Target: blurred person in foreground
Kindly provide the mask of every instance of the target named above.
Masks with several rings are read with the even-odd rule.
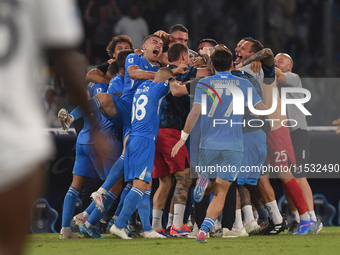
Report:
[[[42,182],[42,176],[39,172],[42,168],[43,163],[50,158],[54,150],[52,143],[48,136],[42,133],[41,129],[45,127],[43,110],[39,104],[38,95],[34,93],[44,79],[40,72],[44,61],[44,50],[48,49],[58,74],[62,75],[67,91],[72,97],[74,103],[84,105],[84,110],[89,111],[86,105],[85,88],[86,83],[81,82],[84,74],[79,66],[79,58],[76,53],[70,50],[82,40],[81,24],[77,14],[76,6],[72,0],[49,1],[37,0],[27,1],[17,0],[15,1],[0,1],[0,10],[7,10],[0,13],[1,20],[7,20],[1,25],[6,27],[0,31],[0,36],[2,40],[0,54],[0,78],[1,82],[0,105],[0,114],[2,121],[0,132],[0,163],[1,167],[0,192],[0,203],[4,205],[0,212],[0,254],[22,254],[25,238],[29,228],[30,220],[30,212],[33,202],[39,194]],[[14,221],[20,228],[13,228]]]

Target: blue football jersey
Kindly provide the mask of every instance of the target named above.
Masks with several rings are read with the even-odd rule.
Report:
[[[132,100],[137,88],[146,80],[135,80],[131,79],[128,72],[128,68],[135,65],[139,67],[141,70],[148,71],[152,71],[157,72],[159,68],[158,67],[157,65],[152,65],[142,56],[138,56],[137,54],[133,53],[127,56],[125,63],[125,69],[124,84],[123,95],[120,97],[127,102],[132,102]]]
[[[120,75],[117,73],[116,77],[113,77],[110,81],[109,86],[107,92],[108,93],[112,94],[119,93],[123,92],[124,84],[124,77]]]
[[[263,64],[262,63],[262,67],[264,74],[264,83],[267,84],[272,84],[274,82],[275,78],[275,64],[274,64],[271,66],[267,66]]]
[[[169,87],[167,82],[163,82],[157,83],[150,81],[146,81],[137,89],[133,99],[132,115],[131,124],[131,131],[130,136],[141,136],[150,139],[156,140],[158,133],[159,128],[159,124],[160,106],[162,101],[165,96],[169,91]]]
[[[197,72],[197,68],[190,66],[188,66],[188,72],[183,74],[177,74],[176,77],[177,80],[183,82],[189,81],[190,79],[194,79],[196,76]],[[169,68],[173,69],[178,67],[175,65],[169,65]]]
[[[166,97],[166,104],[163,112],[160,119],[160,128],[172,128],[182,130],[184,126],[187,116],[189,112],[190,104],[190,97],[187,95],[179,97],[174,97],[170,92]],[[178,81],[185,82],[196,77],[197,69],[193,67],[189,66],[188,72],[184,74],[179,74],[175,76]],[[168,67],[172,69],[176,68],[176,65],[169,65]]]
[[[96,111],[89,116],[84,117],[84,125],[77,138],[77,142],[81,144],[94,144],[94,138],[92,134],[95,127],[98,131],[99,129],[102,134],[110,134],[114,135],[117,133],[115,128],[114,128],[112,123],[102,116],[101,112],[98,108]],[[108,85],[104,83],[89,83],[87,86],[86,91],[88,98],[92,98],[94,96],[99,93],[107,93]]]
[[[247,123],[250,120],[254,119],[254,116],[252,116],[250,111],[248,107],[245,108],[244,120],[246,121],[246,125],[243,128],[243,133],[246,133],[255,131],[259,129],[261,129],[265,131],[266,132],[270,131],[270,125],[268,121],[264,121],[263,127],[261,123],[252,122],[250,127]],[[232,75],[246,79],[251,82],[252,86],[253,85],[261,99],[263,102],[263,95],[261,86],[257,80],[251,75],[248,73],[244,71],[240,71],[236,70],[231,72]]]
[[[213,76],[201,79],[196,87],[194,103],[198,103],[202,105],[201,117],[199,122],[201,133],[200,148],[212,150],[226,150],[243,151],[243,137],[242,133],[243,121],[243,114],[235,114],[235,109],[233,109],[233,101],[237,102],[238,109],[244,109],[248,96],[248,88],[252,88],[253,105],[255,105],[262,100],[252,85],[248,80],[234,76],[228,72],[219,72]],[[244,100],[239,100],[243,97]]]

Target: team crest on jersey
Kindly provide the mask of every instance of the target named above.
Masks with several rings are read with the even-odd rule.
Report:
[[[129,64],[130,63],[133,63],[135,61],[133,60],[135,59],[132,58],[128,59]]]

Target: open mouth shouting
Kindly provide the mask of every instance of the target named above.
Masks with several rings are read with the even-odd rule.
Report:
[[[152,54],[155,59],[157,59],[158,58],[160,54],[160,50],[156,49],[154,50],[153,50]]]

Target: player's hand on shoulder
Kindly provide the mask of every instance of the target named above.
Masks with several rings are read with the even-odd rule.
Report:
[[[238,70],[243,67],[243,65],[241,61],[240,63],[235,66],[235,69]]]
[[[188,66],[184,64],[180,64],[177,68],[175,68],[172,70],[174,74],[184,74],[188,72],[189,72],[189,68]]]
[[[251,70],[255,73],[257,73],[261,71],[262,65],[261,61],[253,61],[251,64]]]
[[[189,66],[199,67],[202,66],[206,66],[207,64],[205,59],[201,57],[193,57],[189,59]]]

